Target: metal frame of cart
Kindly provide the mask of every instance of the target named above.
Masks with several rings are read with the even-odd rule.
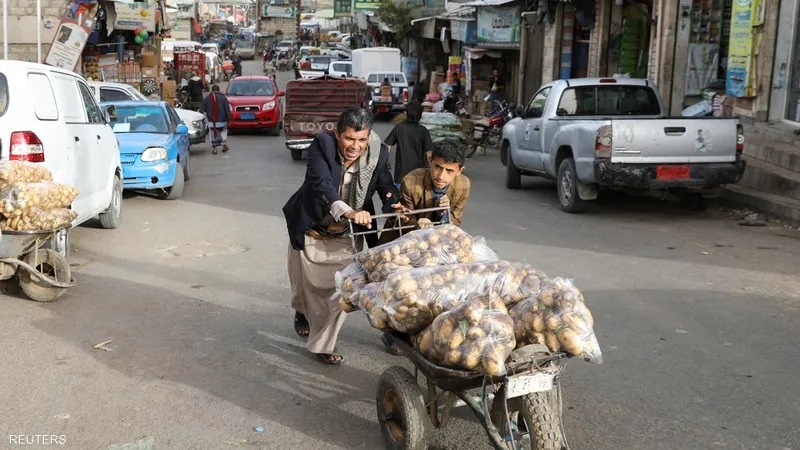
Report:
[[[46,243],[54,241],[59,232],[70,226],[66,226],[54,230],[46,231],[3,231],[0,240],[0,281],[11,280],[16,278],[22,291],[32,300],[40,302],[50,302],[59,298],[66,290],[76,284],[72,277],[69,263],[66,257],[49,248],[43,248]]]

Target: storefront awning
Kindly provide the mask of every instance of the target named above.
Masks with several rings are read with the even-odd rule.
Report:
[[[489,49],[480,48],[464,47],[466,58],[471,59],[478,59],[484,56],[495,58],[501,58],[502,56],[500,52],[488,50]]]
[[[494,42],[480,42],[476,44],[480,48],[486,49],[507,50],[519,50],[520,46],[519,42],[502,43]]]
[[[469,2],[463,3],[459,6],[470,6],[475,7],[488,6],[486,7],[495,6],[499,6],[504,5],[518,1],[519,0],[474,0]]]

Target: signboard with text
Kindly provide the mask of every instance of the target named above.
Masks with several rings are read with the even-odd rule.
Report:
[[[726,77],[726,94],[735,97],[752,97],[756,95],[754,72],[752,68],[753,60],[753,44],[754,26],[757,25],[760,0],[737,0],[733,2],[731,17],[729,44]]]
[[[283,18],[296,18],[296,8],[288,6],[270,5],[263,5],[262,17]]]
[[[334,8],[334,17],[350,17],[352,14],[352,8],[353,0],[334,0],[333,4]]]
[[[354,10],[375,10],[379,8],[380,0],[354,0]]]
[[[118,2],[113,3],[116,15],[114,22],[114,28],[118,30],[134,30],[138,28],[144,29],[153,34],[156,30],[156,24],[157,0],[148,0],[143,2],[122,3]]]
[[[477,38],[478,42],[494,43],[515,43],[519,42],[520,36],[520,24],[521,10],[519,5],[511,7],[477,7]]]

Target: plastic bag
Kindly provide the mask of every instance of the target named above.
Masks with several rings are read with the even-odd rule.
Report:
[[[449,368],[472,370],[495,376],[503,376],[506,372],[505,362],[515,347],[513,321],[499,296],[493,293],[470,295],[465,301],[449,311],[442,313],[420,334],[412,338],[412,344],[430,361]]]
[[[0,227],[3,230],[28,231],[48,231],[53,230],[70,225],[77,217],[77,213],[72,210],[63,208],[48,211],[33,207],[26,210],[25,214],[13,217],[0,221]]]
[[[484,237],[480,236],[473,237],[473,244],[472,249],[475,256],[475,261],[480,262],[491,262],[500,260],[499,256],[489,247]]]
[[[583,296],[570,279],[556,278],[544,285],[538,295],[525,299],[508,311],[514,321],[515,337],[518,346],[533,344],[545,344],[552,351],[563,351],[592,363],[602,364],[602,356],[596,336],[593,330],[593,317],[583,301]]]
[[[345,312],[352,312],[358,309],[358,302],[354,302],[354,298],[361,289],[369,283],[366,272],[359,263],[355,262],[350,264],[340,271],[337,271],[334,277],[336,291],[331,300],[337,301]]]
[[[366,313],[369,322],[372,327],[379,329],[384,329],[389,328],[389,320],[381,297],[381,293],[383,289],[383,283],[371,283],[366,286],[356,295],[355,300],[360,308]]]
[[[18,161],[6,160],[0,162],[0,189],[4,189],[14,184],[19,183],[53,182],[53,178],[51,173],[47,168],[40,164],[32,163],[24,161]]]
[[[423,112],[423,113],[419,124],[424,126],[429,125],[452,126],[457,127],[461,126],[461,119],[456,115],[448,112],[444,113],[433,113]]]
[[[37,183],[16,183],[0,191],[0,205],[2,209],[2,214],[8,218],[23,216],[32,208],[37,208],[41,210],[52,210],[69,207],[80,192],[72,186],[65,184],[50,182],[39,182]]]
[[[356,259],[368,273],[371,281],[382,281],[391,274],[399,271],[401,267],[418,267],[435,266],[474,261],[475,255],[472,250],[473,242],[472,237],[455,225],[448,224],[439,226],[412,231],[391,242],[367,250],[356,255]]]
[[[382,302],[390,327],[398,331],[411,334],[418,333],[432,322],[440,314],[451,309],[464,302],[471,294],[486,295],[493,291],[509,307],[528,297],[537,295],[546,277],[527,264],[498,261],[485,263],[466,263],[441,266],[416,268],[390,275],[381,285],[382,290],[369,292],[378,295],[378,301]]]

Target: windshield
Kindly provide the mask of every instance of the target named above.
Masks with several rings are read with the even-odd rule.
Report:
[[[254,43],[250,41],[246,41],[240,40],[241,41],[237,41],[237,48],[253,48],[254,44]]]
[[[115,117],[112,116],[110,124],[114,132],[118,134],[131,133],[144,133],[169,134],[169,130],[166,118],[161,107],[157,106],[139,106],[127,105],[123,106],[115,105]]]
[[[267,80],[241,80],[235,79],[230,82],[226,95],[229,96],[270,96],[274,95],[272,83]]]
[[[330,63],[331,59],[330,57],[311,57],[310,60],[312,64],[323,64],[327,65]]]

